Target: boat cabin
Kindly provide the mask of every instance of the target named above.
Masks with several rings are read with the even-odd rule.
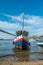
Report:
[[[18,36],[22,35],[27,36],[28,36],[28,32],[23,30],[24,31],[20,30],[22,31],[17,31],[16,34]]]

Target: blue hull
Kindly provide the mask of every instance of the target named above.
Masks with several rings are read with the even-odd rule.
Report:
[[[21,40],[17,42],[12,42],[16,45],[14,46],[21,46],[22,49],[27,49],[30,45],[30,43],[24,40]]]

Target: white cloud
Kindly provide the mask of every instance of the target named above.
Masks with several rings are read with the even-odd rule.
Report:
[[[4,15],[12,19],[13,21],[16,20],[19,22],[19,21],[22,22],[23,22],[23,14],[24,16],[24,23],[32,24],[36,25],[34,24],[39,24],[43,23],[43,17],[30,15],[29,14],[27,15],[22,13],[22,14],[15,16],[13,16],[5,14]]]
[[[11,32],[14,33],[14,31],[21,29],[21,23],[23,22],[23,15],[24,15],[24,23],[28,25],[23,28],[31,33],[31,35],[40,35],[43,34],[42,32],[43,32],[43,17],[40,16],[34,16],[34,15],[24,14],[22,13],[23,14],[17,15],[17,16],[12,16],[12,15],[3,14],[4,16],[6,16],[12,19],[11,19],[14,23],[10,23],[5,21],[0,21],[0,27],[2,27],[3,29],[6,28],[6,29],[9,29],[7,31],[9,30]],[[17,20],[18,21],[18,23],[15,24],[16,21],[14,22],[14,20]],[[19,23],[19,22],[21,22]]]
[[[19,24],[10,23],[6,21],[0,21],[0,29],[4,30],[5,31],[9,32],[13,34],[15,34],[16,31],[19,30]],[[0,32],[0,38],[8,38],[6,39],[10,38],[11,39],[12,38],[13,40],[14,37],[8,34],[6,34],[2,32]]]
[[[0,21],[0,27],[7,28],[11,28],[11,29],[19,26],[19,24],[10,23],[6,21]]]
[[[4,30],[13,34],[15,34],[16,31],[21,29],[20,25],[18,24],[10,23],[6,21],[0,21],[0,29]],[[8,36],[9,36],[9,35],[8,34]]]

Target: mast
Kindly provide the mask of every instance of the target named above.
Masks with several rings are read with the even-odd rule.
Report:
[[[24,25],[24,12],[23,15],[23,22],[22,27],[22,31],[23,33]]]

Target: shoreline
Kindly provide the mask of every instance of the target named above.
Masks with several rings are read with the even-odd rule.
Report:
[[[43,61],[37,61],[25,62],[16,62],[12,61],[14,62],[10,61],[2,61],[1,60],[0,65],[43,65]]]
[[[11,54],[0,56],[0,62],[8,62],[6,61],[14,62],[12,61],[17,62],[36,62],[43,61],[43,58],[38,57],[37,59],[37,57],[35,58],[28,57],[28,55],[25,55],[24,57],[24,52],[22,56],[22,53],[20,56],[18,52],[18,54]],[[31,53],[34,54],[38,54],[36,53]],[[42,52],[42,54],[43,54],[43,53]]]
[[[7,56],[16,56],[17,54],[6,54],[6,55],[2,55],[0,56],[1,59],[2,57],[7,57]],[[31,54],[37,54],[37,53],[43,54],[43,52],[27,52]],[[21,55],[23,53],[24,54],[24,52],[20,52]],[[19,53],[18,54],[19,54]]]

